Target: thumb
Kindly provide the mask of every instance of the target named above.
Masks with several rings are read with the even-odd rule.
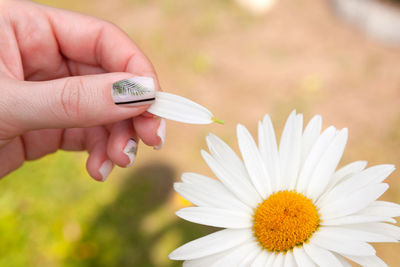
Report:
[[[12,80],[0,81],[6,90],[0,90],[0,121],[6,121],[8,125],[12,125],[17,134],[30,130],[50,128],[62,128],[87,127],[106,124],[134,117],[144,112],[155,99],[155,79],[151,77],[132,77],[132,74],[124,73],[111,73],[105,74],[82,76],[77,76],[42,82],[24,82]]]

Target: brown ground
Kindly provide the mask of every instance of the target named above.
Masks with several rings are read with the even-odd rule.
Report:
[[[294,109],[305,114],[306,122],[315,114],[322,114],[325,126],[349,127],[350,138],[342,163],[360,159],[367,160],[370,164],[393,163],[400,167],[400,50],[369,39],[333,15],[329,6],[325,1],[294,0],[281,0],[266,16],[252,17],[229,0],[187,0],[183,1],[163,0],[156,1],[130,0],[90,1],[42,1],[56,6],[80,11],[109,20],[126,30],[151,59],[157,70],[164,90],[185,96],[205,105],[218,117],[225,119],[226,125],[192,126],[169,122],[166,146],[160,153],[141,146],[137,166],[154,159],[168,162],[176,168],[177,172],[192,171],[211,175],[198,151],[206,148],[204,137],[210,131],[221,137],[236,148],[235,125],[240,122],[247,126],[252,133],[256,134],[256,122],[266,113],[270,113],[280,132],[287,115]],[[397,266],[400,261],[399,251],[400,245],[377,245],[378,254],[391,266]],[[388,180],[391,187],[383,199],[400,202],[400,175],[397,170]]]

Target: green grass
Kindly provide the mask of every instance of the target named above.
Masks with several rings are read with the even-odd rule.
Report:
[[[84,154],[59,152],[35,162],[30,162],[1,181],[0,192],[0,233],[1,237],[0,248],[0,266],[180,266],[179,262],[170,261],[167,257],[168,253],[181,244],[210,232],[212,229],[180,221],[173,213],[170,201],[173,179],[176,174],[170,167],[161,163],[157,163],[139,168],[132,172],[122,172],[117,170],[106,183],[98,183],[89,178],[84,169]]]

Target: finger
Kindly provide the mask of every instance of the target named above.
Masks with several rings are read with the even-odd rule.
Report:
[[[14,134],[18,134],[30,130],[50,128],[64,128],[87,127],[111,123],[137,116],[145,111],[155,98],[154,85],[151,78],[135,77],[135,82],[131,79],[127,80],[123,79],[131,78],[131,74],[125,73],[111,73],[94,75],[70,77],[44,82],[22,82],[9,79],[0,79],[0,86],[4,88],[0,92],[0,106],[2,110],[0,119],[7,122]],[[113,83],[124,80],[123,83],[119,82],[117,89],[113,88]],[[136,84],[141,84],[146,89],[141,89]],[[143,94],[137,94],[138,90],[142,90]]]
[[[152,117],[138,116],[133,119],[134,124],[134,128],[136,132],[139,137],[145,144],[153,147],[158,150],[162,148],[164,144],[166,136],[166,126],[165,119],[157,117]]]
[[[24,148],[23,143],[19,137],[12,139],[8,144],[7,144],[0,149],[0,178],[3,177],[12,171],[20,167],[21,167],[24,162],[25,158],[24,157]]]
[[[107,153],[109,158],[117,165],[121,167],[128,167],[132,165],[136,157],[137,150],[138,140],[133,128],[132,121],[130,120],[126,120],[119,122],[115,123],[111,129],[111,135],[110,133],[107,149]]]
[[[26,133],[21,137],[23,142],[25,154],[25,160],[34,160],[55,152],[59,149],[62,137],[63,130],[59,129],[49,129],[47,130],[43,130],[31,131]]]
[[[112,171],[113,164],[107,155],[107,146],[108,136],[107,132],[104,127],[95,127],[86,129],[86,139],[85,145],[89,155],[87,162],[86,167],[89,173],[95,180],[104,182]]]

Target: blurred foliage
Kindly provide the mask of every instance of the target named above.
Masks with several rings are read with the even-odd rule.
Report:
[[[30,162],[1,181],[0,192],[0,233],[1,237],[0,248],[0,266],[178,266],[182,263],[170,261],[167,256],[172,250],[181,244],[210,232],[211,228],[184,222],[176,218],[171,208],[171,193],[173,179],[175,174],[169,166],[162,164],[155,164],[144,166],[131,173],[127,173],[126,177],[111,176],[116,182],[99,183],[91,180],[80,166],[84,160],[83,155],[63,152],[59,152],[36,162]]]

